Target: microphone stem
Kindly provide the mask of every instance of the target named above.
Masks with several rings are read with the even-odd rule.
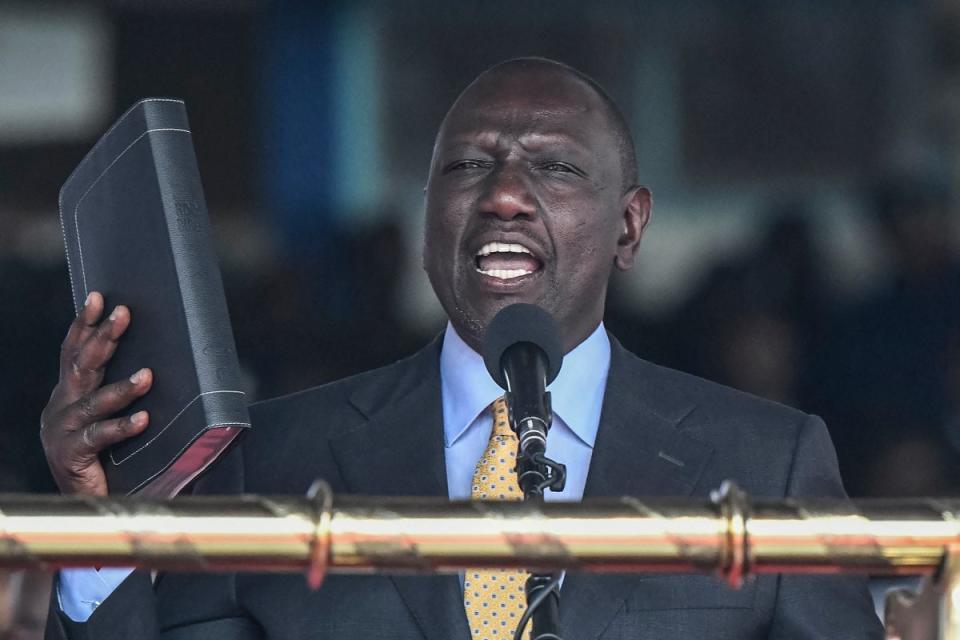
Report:
[[[526,500],[544,503],[544,489],[548,487],[556,491],[562,490],[565,483],[565,466],[545,457],[546,439],[552,420],[549,392],[543,392],[543,403],[547,408],[547,421],[523,419],[518,420],[515,410],[510,412],[511,426],[518,435],[520,446],[517,462],[518,482]],[[525,586],[526,599],[532,625],[531,640],[563,640],[559,634],[559,574],[530,574]],[[531,431],[538,432],[536,437],[521,437]],[[508,407],[513,397],[509,391],[507,397]]]

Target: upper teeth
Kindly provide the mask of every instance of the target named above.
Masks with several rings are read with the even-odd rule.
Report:
[[[477,253],[477,256],[486,256],[492,253],[520,253],[533,255],[531,251],[522,245],[516,244],[493,242],[485,244]],[[504,280],[519,277],[533,272],[523,268],[511,269],[500,269],[484,270],[477,267],[477,271],[483,274]]]
[[[517,253],[524,253],[532,255],[532,251],[521,245],[495,242],[491,242],[484,245],[477,253],[478,256],[486,256],[492,253],[504,253],[508,252]]]

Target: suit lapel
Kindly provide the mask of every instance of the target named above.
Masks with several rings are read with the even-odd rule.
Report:
[[[362,495],[447,497],[448,493],[446,479],[439,369],[439,355],[441,342],[440,338],[410,359],[408,366],[402,367],[396,379],[374,388],[364,387],[351,397],[350,401],[367,419],[366,423],[331,440],[331,448],[345,484],[351,493]],[[427,640],[448,640],[452,638],[470,638],[457,576],[390,576],[391,579]]]
[[[391,496],[447,496],[439,370],[439,339],[411,358],[407,366],[401,367],[395,380],[387,379],[375,386],[365,385],[350,397],[350,402],[368,420],[359,427],[331,439],[331,448],[345,483],[351,493],[362,495]]]
[[[677,426],[695,407],[675,389],[661,388],[657,368],[628,353],[611,335],[611,362],[598,431],[583,498],[624,496],[690,496],[713,452],[712,446],[687,436]],[[583,574],[567,574],[561,593],[561,629],[565,637],[592,640],[600,636],[624,603],[635,582],[635,576],[624,574]]]
[[[691,493],[712,451],[712,446],[686,435],[677,425],[696,408],[679,390],[663,388],[656,367],[631,355],[611,336],[611,362],[598,433],[591,460],[584,497],[651,496],[685,496]]]

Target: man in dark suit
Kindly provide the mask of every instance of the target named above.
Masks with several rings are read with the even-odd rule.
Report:
[[[602,90],[580,73],[549,60],[527,59],[506,62],[481,75],[454,104],[438,132],[427,190],[424,267],[451,321],[443,337],[408,359],[385,368],[251,407],[256,429],[197,488],[207,492],[302,493],[315,477],[327,478],[336,492],[469,497],[469,473],[491,430],[487,407],[499,392],[476,374],[484,328],[500,308],[517,301],[537,303],[558,319],[567,358],[553,390],[557,416],[548,449],[571,467],[567,499],[617,495],[704,495],[730,477],[756,496],[843,496],[834,453],[822,421],[799,412],[645,362],[626,352],[601,326],[607,282],[613,269],[630,269],[650,214],[650,192],[637,185],[633,146],[622,116]],[[145,572],[134,572],[99,596],[77,597],[79,577],[65,574],[52,605],[48,638],[471,638],[458,577],[330,577],[319,592],[309,593],[300,575],[161,576],[153,585]],[[734,591],[708,576],[569,575],[562,586],[561,623],[565,638],[881,638],[863,579],[849,577],[761,577]],[[125,382],[99,389],[102,369],[130,320],[122,307],[101,323],[103,299],[94,294],[72,327],[64,345],[61,379],[44,414],[43,437],[51,467],[62,491],[103,494],[107,487],[96,454],[105,447],[145,428],[147,416],[108,418],[150,388],[149,370]]]

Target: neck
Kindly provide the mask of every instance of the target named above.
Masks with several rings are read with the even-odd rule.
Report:
[[[564,337],[563,343],[564,355],[571,352],[593,334],[601,324],[600,319],[587,329],[578,331],[573,338]],[[458,325],[451,320],[450,323],[454,330],[464,343],[472,350],[478,354],[482,354],[482,339],[477,338],[475,334]],[[565,336],[569,334],[564,332]]]

